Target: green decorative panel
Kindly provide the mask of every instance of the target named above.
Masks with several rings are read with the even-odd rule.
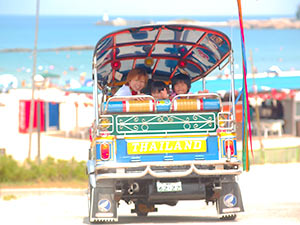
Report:
[[[155,133],[159,134],[172,133],[184,133],[188,132],[195,133],[208,132],[212,132],[216,131],[216,113],[171,113],[167,114],[151,114],[137,115],[139,114],[131,115],[117,115],[115,118],[115,131],[119,134],[136,134]]]

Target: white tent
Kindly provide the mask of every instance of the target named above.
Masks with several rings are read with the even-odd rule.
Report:
[[[14,88],[14,89],[18,87],[18,81],[16,77],[14,75],[10,74],[3,74],[1,75],[0,76],[0,90],[3,92],[7,92],[9,89]]]

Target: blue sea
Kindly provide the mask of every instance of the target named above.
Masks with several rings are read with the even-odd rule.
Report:
[[[249,58],[250,51],[252,51],[253,59],[253,64],[257,69],[258,72],[263,72],[273,65],[277,66],[283,70],[300,70],[300,29],[286,29],[282,30],[270,29],[245,29],[245,41],[247,58]],[[105,26],[99,26],[95,23],[103,18],[101,16],[97,17],[69,16],[40,16],[39,20],[38,49],[55,48],[62,47],[83,45],[94,46],[101,37],[110,32],[124,28],[125,27]],[[91,77],[92,69],[92,50],[85,50],[83,51],[67,51],[45,52],[38,52],[37,57],[37,73],[42,73],[46,72],[60,75],[60,77],[56,82],[61,85],[71,79],[75,79],[79,80],[80,74],[87,74],[86,78]],[[35,28],[35,16],[2,16],[0,18],[0,49],[17,48],[34,48]],[[33,62],[32,53],[26,52],[12,52],[8,53],[0,52],[0,74],[12,74],[16,76],[20,82],[24,79],[27,83],[31,82]],[[226,27],[214,28],[222,31],[228,35],[231,39],[234,51],[235,62],[235,73],[242,73],[241,58],[241,42],[240,31],[238,28]],[[119,16],[125,19],[134,20],[157,21],[165,21],[182,18],[203,21],[225,21],[236,18],[222,16],[218,17],[192,17],[188,16],[184,17],[127,17]],[[251,65],[249,59],[247,62],[248,72],[251,72]],[[263,16],[255,19],[265,19]]]

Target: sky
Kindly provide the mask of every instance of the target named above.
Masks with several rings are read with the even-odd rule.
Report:
[[[98,16],[107,13],[110,15],[165,15],[169,16],[184,15],[195,15],[199,16],[216,15],[237,15],[237,0],[40,0],[40,15],[83,15]],[[242,0],[242,5],[243,15],[247,16],[260,15],[296,15],[297,6],[300,5],[300,0]],[[0,0],[0,15],[34,15],[36,11],[36,0]]]

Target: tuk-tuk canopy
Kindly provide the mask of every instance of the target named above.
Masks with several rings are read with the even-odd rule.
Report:
[[[92,66],[97,69],[97,77],[100,88],[107,86],[119,86],[125,83],[127,74],[132,68],[142,67],[146,69],[150,77],[154,80],[162,80],[168,83],[172,77],[178,73],[186,74],[190,77],[192,82],[205,77],[218,66],[230,55],[231,45],[229,38],[224,33],[214,30],[197,26],[183,25],[150,25],[124,29],[104,36],[97,44],[94,53],[95,60],[96,64]]]

